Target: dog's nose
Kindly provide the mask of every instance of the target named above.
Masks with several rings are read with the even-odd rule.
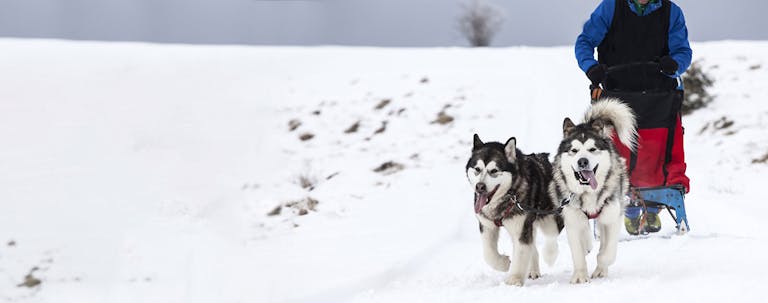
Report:
[[[586,158],[580,158],[577,162],[578,167],[581,169],[588,169],[589,167],[589,160]]]
[[[478,183],[477,185],[476,183],[476,192],[481,193],[485,193],[487,190],[486,184],[482,183]]]

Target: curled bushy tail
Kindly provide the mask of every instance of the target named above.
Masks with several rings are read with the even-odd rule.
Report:
[[[616,131],[619,140],[633,151],[635,151],[637,146],[637,127],[635,115],[632,109],[626,104],[619,99],[611,98],[603,98],[593,104],[584,116],[584,121],[592,125],[597,128],[601,128],[605,136],[611,136],[612,130]]]

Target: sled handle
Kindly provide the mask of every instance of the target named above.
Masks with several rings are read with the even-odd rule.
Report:
[[[607,68],[606,73],[607,74],[620,71],[631,68],[642,67],[646,67],[659,68],[660,71],[660,65],[658,62],[652,61],[646,61],[644,62],[635,62],[624,64],[615,65]]]
[[[606,77],[612,73],[619,72],[628,69],[640,67],[645,67],[659,69],[660,72],[660,63],[653,61],[647,61],[643,62],[635,62],[623,64],[615,65],[607,68],[606,73]],[[605,85],[604,81],[599,83],[592,83],[589,85],[591,102],[593,103],[599,99],[602,95]]]

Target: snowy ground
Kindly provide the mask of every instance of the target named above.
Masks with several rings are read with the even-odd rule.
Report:
[[[689,169],[693,189],[686,202],[692,232],[674,237],[673,222],[666,215],[662,232],[640,238],[623,235],[618,258],[608,278],[570,286],[570,255],[564,235],[560,237],[560,255],[554,267],[542,267],[544,276],[520,288],[503,285],[504,274],[491,270],[482,260],[476,222],[472,213],[471,191],[462,172],[475,132],[485,140],[503,141],[514,135],[525,152],[555,152],[564,116],[580,118],[588,103],[587,82],[575,64],[570,48],[437,49],[317,48],[172,46],[0,39],[0,277],[0,302],[454,302],[516,300],[531,302],[577,301],[668,302],[759,301],[766,278],[768,239],[759,225],[768,210],[761,193],[768,165],[757,162],[768,154],[768,87],[768,42],[694,43],[695,57],[717,81],[712,90],[718,99],[709,107],[684,118]],[[42,283],[33,287],[18,287],[29,272]],[[383,172],[373,171],[388,160],[400,165]],[[310,197],[318,202],[313,208],[294,202]],[[509,252],[511,243],[504,237],[500,249]],[[312,181],[312,190],[302,188],[301,179]],[[301,123],[294,131],[288,129],[291,119]],[[587,259],[594,267],[594,251]],[[278,215],[267,215],[282,205]]]

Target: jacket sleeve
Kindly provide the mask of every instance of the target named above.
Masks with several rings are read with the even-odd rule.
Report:
[[[692,60],[692,50],[689,45],[687,28],[685,22],[684,16],[680,7],[674,4],[671,6],[670,19],[669,39],[668,43],[670,52],[670,56],[678,63],[678,69],[676,75],[673,77],[678,77],[686,71],[690,65]]]
[[[594,50],[602,41],[609,29],[612,21],[615,7],[615,0],[603,0],[591,15],[588,21],[584,24],[582,33],[578,37],[575,44],[575,54],[579,66],[585,73],[589,68],[598,63],[594,57]]]

